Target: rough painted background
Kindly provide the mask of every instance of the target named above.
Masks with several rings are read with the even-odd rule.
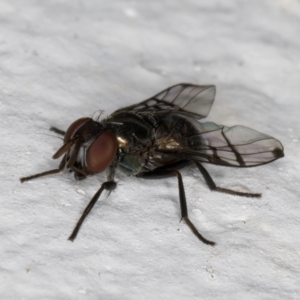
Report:
[[[295,0],[169,1],[99,1],[93,0],[37,1],[2,0],[0,4],[0,134],[1,138],[0,199],[0,299],[198,299],[300,299],[299,183],[300,179],[299,161],[300,67],[300,2]],[[48,130],[50,125],[65,129],[75,120],[104,109],[104,116],[123,106],[141,101],[178,82],[217,85],[217,97],[208,119],[226,125],[243,124],[278,138],[284,144],[286,157],[268,165],[250,169],[240,169],[206,166],[212,176],[220,186],[246,191],[263,192],[262,199],[244,198],[210,192],[197,169],[192,166],[182,171],[188,202],[190,218],[204,236],[217,242],[214,248],[200,243],[181,220],[176,179],[147,181],[134,178],[119,178],[119,188],[107,199],[100,200],[84,224],[77,240],[71,244],[67,239],[84,208],[105,178],[105,173],[77,183],[69,173],[20,184],[19,177],[57,167],[58,163],[50,158],[63,142]]]

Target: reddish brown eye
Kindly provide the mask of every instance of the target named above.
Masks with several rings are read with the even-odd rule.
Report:
[[[97,173],[105,170],[111,163],[115,157],[118,145],[115,135],[109,131],[105,131],[99,135],[93,142],[90,146],[87,151],[86,158],[87,167],[89,171],[93,173]]]
[[[64,143],[68,142],[72,137],[76,130],[79,128],[88,121],[92,120],[91,118],[85,117],[86,118],[81,118],[75,121],[70,125],[65,134],[64,139]]]

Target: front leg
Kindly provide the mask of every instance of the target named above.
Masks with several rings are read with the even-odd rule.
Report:
[[[107,181],[103,183],[100,188],[95,194],[85,209],[75,227],[72,233],[69,238],[69,240],[74,241],[80,229],[83,222],[96,203],[104,189],[109,191],[109,193],[117,187],[117,183],[114,181]]]
[[[193,224],[188,217],[188,212],[185,193],[184,188],[182,177],[179,171],[175,170],[169,169],[163,167],[158,169],[151,172],[147,172],[139,174],[138,177],[144,178],[147,179],[156,179],[173,177],[177,177],[178,180],[179,196],[181,210],[181,214],[182,218],[198,239],[204,243],[208,245],[214,246],[215,242],[210,241],[205,238],[201,235]]]
[[[57,174],[62,172],[66,167],[67,163],[67,158],[65,154],[61,162],[60,163],[59,167],[56,169],[49,170],[44,172],[35,174],[30,176],[20,178],[21,183],[37,178],[48,175]]]

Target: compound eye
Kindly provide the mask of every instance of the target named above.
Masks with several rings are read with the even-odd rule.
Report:
[[[73,136],[76,131],[87,122],[93,119],[86,117],[85,118],[81,118],[75,121],[70,125],[65,134],[64,139],[64,143],[67,143]]]
[[[90,172],[94,173],[98,173],[105,170],[112,162],[115,156],[117,151],[118,145],[115,135],[111,132],[107,130],[102,133],[95,139],[87,150],[86,159],[87,168]]]

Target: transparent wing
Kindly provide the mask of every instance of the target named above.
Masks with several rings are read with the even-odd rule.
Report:
[[[214,85],[204,85],[202,86],[182,83],[171,87],[146,100],[134,105],[119,109],[114,114],[122,112],[131,112],[143,114],[144,113],[161,113],[173,111],[179,111],[183,114],[191,116],[197,119],[203,118],[207,116],[210,110],[213,103],[215,97],[216,89]]]
[[[268,163],[284,156],[283,147],[281,143],[273,137],[243,126],[238,126],[228,127],[215,124],[211,122],[205,123],[198,123],[197,133],[182,139],[182,142],[176,147],[165,144],[165,148],[166,152],[176,152],[175,156],[182,158],[182,157],[197,161],[210,163],[218,165],[241,167],[248,167],[260,165]],[[169,141],[174,143],[174,139]],[[167,149],[172,149],[171,151]]]

